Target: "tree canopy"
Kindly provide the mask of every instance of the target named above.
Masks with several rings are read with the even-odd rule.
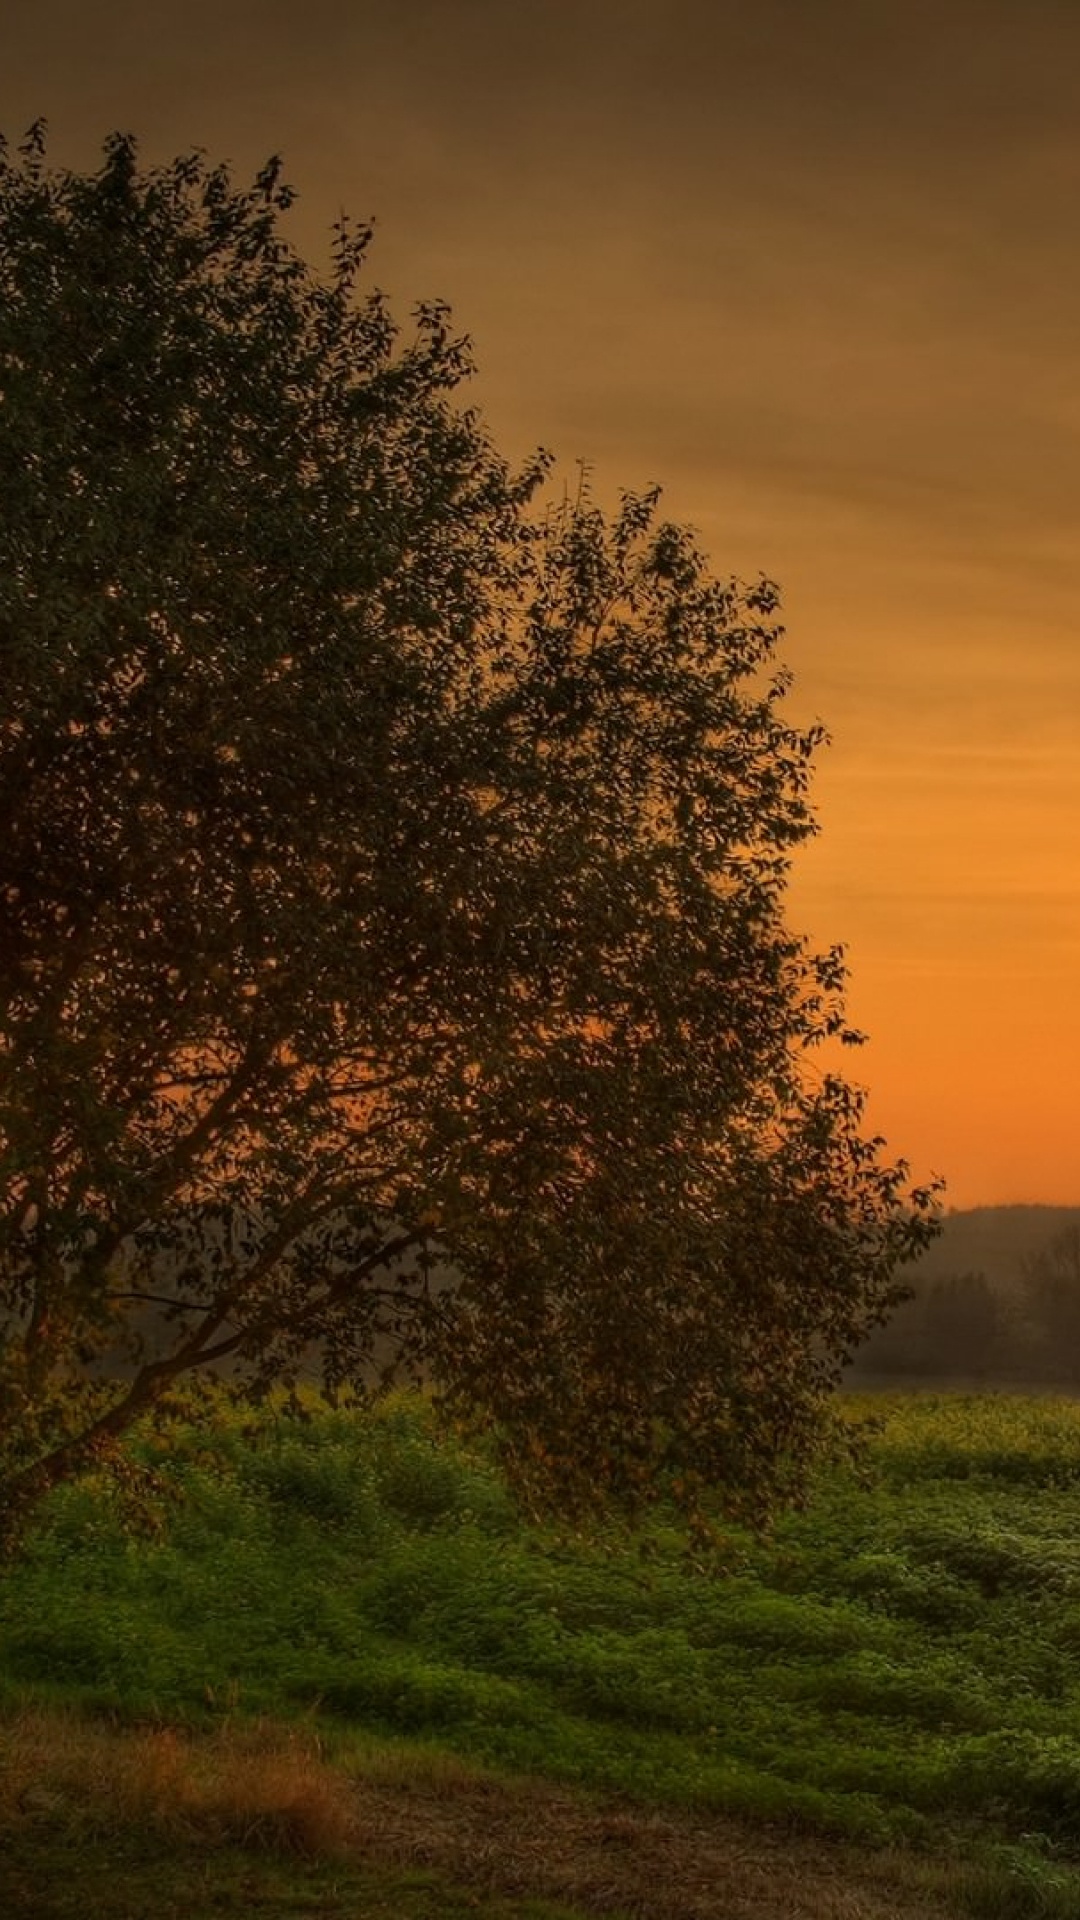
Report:
[[[616,1499],[715,1482],[731,1507],[755,1512],[803,1485],[842,1360],[898,1295],[897,1268],[931,1232],[932,1203],[862,1130],[862,1095],[811,1057],[821,1040],[846,1035],[840,951],[816,952],[786,925],[785,885],[791,853],[814,830],[807,785],[819,734],[787,719],[774,586],[713,578],[690,533],[661,519],[656,491],[628,495],[606,516],[587,493],[553,499],[544,454],[512,472],[458,394],[471,360],[442,303],[420,306],[403,338],[380,293],[361,291],[371,230],[341,223],[328,274],[308,267],[282,234],[291,195],[274,160],[246,190],[198,155],[144,170],[132,139],[115,135],[92,174],[50,168],[39,128],[0,167],[0,1457],[12,1511],[79,1466],[187,1373],[227,1361],[255,1384],[288,1377],[315,1350],[331,1387],[370,1378],[372,1356],[423,1369],[448,1403],[494,1425],[525,1479]],[[457,1277],[430,1285],[435,1253]]]

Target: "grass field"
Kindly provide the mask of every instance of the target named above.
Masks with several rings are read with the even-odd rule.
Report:
[[[139,1501],[103,1480],[60,1492],[26,1555],[0,1584],[0,1811],[25,1913],[72,1913],[43,1889],[39,1854],[78,1846],[83,1881],[124,1828],[129,1886],[139,1877],[138,1834],[151,1835],[161,1901],[179,1848],[221,1867],[204,1912],[355,1913],[452,1914],[478,1892],[473,1856],[422,1844],[449,1797],[489,1809],[524,1776],[555,1795],[545,1819],[573,1824],[573,1806],[617,1805],[670,1837],[734,1817],[791,1848],[855,1847],[865,1865],[887,1860],[899,1905],[850,1912],[961,1912],[1004,1916],[1080,1914],[1080,1408],[1064,1401],[925,1397],[851,1400],[853,1419],[876,1419],[865,1478],[830,1473],[807,1513],[787,1517],[766,1542],[731,1533],[716,1565],[694,1569],[675,1528],[656,1522],[635,1538],[614,1530],[578,1537],[525,1524],[491,1467],[437,1436],[421,1403],[396,1401],[371,1416],[321,1414],[307,1424],[225,1418],[136,1443],[158,1486]],[[708,1912],[706,1905],[643,1908],[634,1882],[600,1902],[592,1875],[550,1889],[538,1867],[531,1886],[492,1869],[479,1912],[537,1917],[569,1911]],[[377,1871],[354,1832],[358,1788],[385,1793],[388,1767],[411,1790],[416,1830]],[[249,1877],[257,1869],[295,1892],[246,1893],[230,1907],[229,1876]],[[80,1915],[171,1910],[106,1905]]]

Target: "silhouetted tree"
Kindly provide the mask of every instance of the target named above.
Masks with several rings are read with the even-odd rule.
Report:
[[[927,1372],[976,1379],[984,1377],[993,1362],[1002,1325],[998,1297],[983,1272],[965,1272],[942,1276],[932,1282],[924,1302],[923,1319]]]
[[[572,1496],[636,1499],[659,1485],[719,1482],[731,1507],[754,1512],[797,1491],[824,1431],[839,1362],[893,1296],[895,1268],[929,1236],[929,1203],[861,1132],[861,1097],[836,1075],[806,1076],[806,1050],[844,1029],[840,953],[813,954],[782,917],[789,854],[812,830],[806,785],[817,736],[784,718],[773,587],[713,581],[688,533],[656,519],[656,494],[626,497],[610,525],[586,497],[530,513],[545,460],[514,476],[452,394],[470,365],[441,305],[422,306],[403,346],[379,294],[357,294],[369,233],[340,226],[329,279],[312,273],[281,236],[289,194],[272,162],[247,191],[195,156],[143,173],[132,140],[115,136],[93,175],[48,170],[38,129],[0,171],[0,1160],[0,1398],[8,1521],[105,1447],[184,1374],[229,1359],[257,1384],[290,1374],[307,1344],[318,1341],[330,1385],[360,1377],[377,1344],[430,1369],[444,1397],[496,1424],[521,1474]],[[169,1255],[165,1350],[139,1356],[139,1317]],[[449,1292],[424,1285],[431,1237],[461,1275]],[[101,1361],[132,1346],[127,1378],[103,1377]]]
[[[1029,1333],[1033,1358],[1043,1376],[1072,1384],[1080,1377],[1080,1227],[1071,1224],[1049,1240],[1044,1249],[1022,1262],[1021,1311]]]

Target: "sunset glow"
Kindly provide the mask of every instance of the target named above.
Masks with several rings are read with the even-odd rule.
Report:
[[[86,168],[112,128],[134,131],[149,162],[199,145],[246,177],[275,150],[300,195],[288,233],[309,259],[323,261],[339,209],[378,220],[371,271],[403,323],[417,298],[444,297],[474,342],[479,371],[470,393],[509,458],[549,445],[567,476],[585,460],[600,500],[659,481],[670,516],[694,525],[716,571],[781,583],[795,716],[828,726],[815,792],[822,831],[793,874],[791,920],[820,944],[848,948],[851,1019],[872,1038],[845,1066],[871,1089],[869,1119],[918,1176],[945,1175],[948,1203],[1080,1202],[1080,612],[1077,190],[1080,186],[1080,9],[1047,1],[945,0],[936,8],[700,0],[551,0],[534,10],[490,0],[317,0],[303,9],[194,0],[170,21],[132,0],[90,12],[76,0],[45,0],[3,33],[0,126],[11,141],[45,114],[52,160]]]

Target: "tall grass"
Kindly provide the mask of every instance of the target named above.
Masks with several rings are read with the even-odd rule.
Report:
[[[357,1839],[356,1810],[343,1775],[326,1762],[313,1737],[278,1727],[221,1728],[212,1740],[198,1742],[170,1727],[142,1728],[122,1740],[109,1724],[31,1710],[20,1713],[6,1731],[0,1780],[0,1822],[9,1827],[22,1815],[59,1815],[77,1806],[79,1832],[84,1839],[107,1836],[126,1826],[168,1838],[214,1845],[233,1843],[309,1858],[344,1856]]]
[[[658,1520],[639,1536],[527,1526],[492,1467],[437,1433],[423,1404],[399,1400],[371,1415],[322,1413],[308,1423],[228,1417],[136,1443],[160,1481],[158,1494],[134,1516],[104,1480],[61,1491],[28,1553],[0,1587],[0,1699],[78,1706],[152,1728],[236,1725],[268,1715],[331,1741],[339,1757],[375,1737],[417,1743],[501,1769],[534,1773],[674,1807],[736,1811],[863,1841],[981,1849],[1017,1878],[1080,1888],[1080,1410],[1069,1403],[930,1398],[852,1403],[853,1419],[885,1418],[870,1440],[868,1476],[830,1475],[809,1511],[787,1518],[768,1541],[730,1534],[725,1565],[694,1571],[675,1527]]]

